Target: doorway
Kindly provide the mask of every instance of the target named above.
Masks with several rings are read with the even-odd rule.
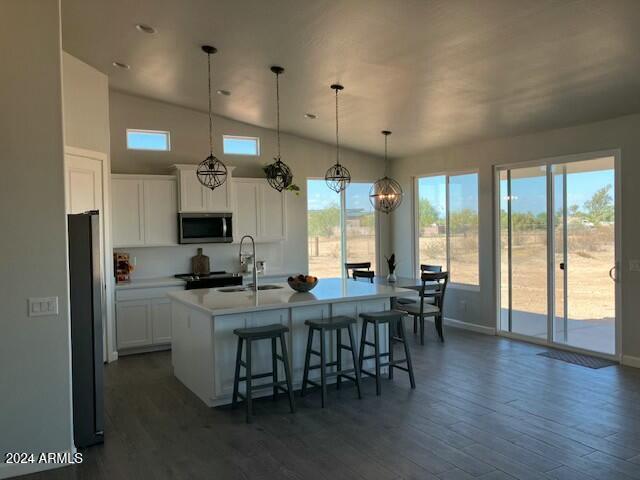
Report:
[[[501,333],[545,343],[612,356],[618,353],[616,310],[617,285],[616,281],[617,249],[616,207],[618,200],[616,184],[616,155],[612,153],[546,161],[535,165],[498,168],[498,249],[500,262],[499,277],[499,329]]]

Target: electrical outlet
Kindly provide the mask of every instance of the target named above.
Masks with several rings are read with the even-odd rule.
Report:
[[[636,272],[640,272],[640,259],[632,259],[630,260],[629,261],[629,270],[632,271]]]
[[[28,299],[28,316],[32,317],[37,316],[41,316],[58,315],[58,297],[47,297],[37,298],[33,297]]]

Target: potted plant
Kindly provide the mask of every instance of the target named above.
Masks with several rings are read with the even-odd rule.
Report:
[[[388,270],[387,281],[390,283],[394,283],[396,280],[395,270],[396,268],[395,254],[391,254],[391,256],[389,257],[385,257],[387,262]]]

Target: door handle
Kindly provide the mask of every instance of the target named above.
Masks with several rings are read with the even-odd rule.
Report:
[[[565,270],[566,268],[566,266],[564,262],[562,262],[559,264],[559,268],[562,270]]]
[[[618,267],[614,265],[609,271],[609,275],[612,280],[617,283],[617,276],[613,274],[616,272],[617,268]]]

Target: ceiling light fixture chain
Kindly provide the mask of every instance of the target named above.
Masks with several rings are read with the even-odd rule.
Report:
[[[213,154],[213,123],[212,108],[211,55],[217,52],[216,48],[208,45],[204,45],[200,48],[207,54],[208,82],[208,103],[209,125],[209,155],[198,166],[196,170],[196,175],[200,183],[206,187],[212,190],[222,185],[226,182],[228,172],[226,165]]]
[[[293,175],[289,166],[281,160],[280,118],[280,111],[279,76],[284,72],[284,68],[277,66],[272,66],[271,70],[276,76],[276,125],[277,147],[277,154],[272,164],[267,165],[263,168],[268,182],[271,187],[280,192],[286,189],[292,189]]]
[[[351,181],[351,176],[349,170],[340,163],[339,125],[339,109],[338,94],[344,87],[338,84],[334,84],[330,86],[335,92],[335,106],[336,122],[335,127],[336,139],[336,163],[328,169],[325,175],[325,180],[329,188],[338,193],[346,189]]]

